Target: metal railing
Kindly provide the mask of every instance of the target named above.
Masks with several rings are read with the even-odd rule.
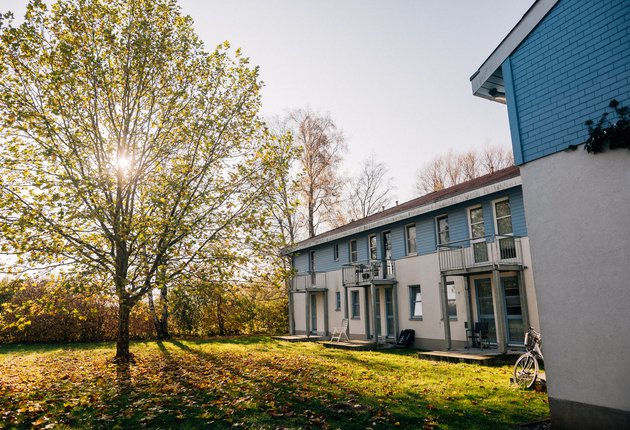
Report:
[[[470,239],[441,245],[437,248],[440,271],[459,270],[498,264],[508,264],[523,265],[521,238],[516,236],[494,235],[490,235],[480,239]]]
[[[304,291],[308,288],[326,288],[326,272],[318,272],[310,271],[312,272],[300,273],[296,274],[292,279],[292,291]]]
[[[342,265],[342,278],[344,286],[353,285],[366,284],[373,281],[394,280],[395,278],[395,264],[394,260],[389,259],[385,260],[361,261]]]

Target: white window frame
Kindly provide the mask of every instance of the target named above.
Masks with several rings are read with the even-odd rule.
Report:
[[[473,252],[473,258],[476,263],[483,263],[489,260],[488,248],[484,248],[484,254],[480,255],[476,249],[476,244],[483,243],[485,247],[486,239],[486,233],[484,217],[482,204],[478,204],[467,208],[467,220],[469,235],[471,251]],[[483,226],[484,233],[482,237],[476,238],[473,237],[473,225],[472,221],[471,212],[478,209],[482,210],[481,211],[482,217],[481,223]],[[480,258],[478,261],[478,256],[485,256],[485,258]]]
[[[405,225],[404,234],[405,232],[406,254],[412,256],[417,255],[417,231],[415,222]],[[409,235],[409,230],[412,226],[414,230],[414,237],[412,238]],[[413,252],[410,246],[411,240],[413,240]]]
[[[342,306],[341,299],[341,292],[337,291],[335,293],[335,310],[337,311],[341,311],[341,304]]]
[[[423,318],[422,293],[422,289],[420,284],[414,284],[408,286],[409,296],[409,305],[410,319],[419,320]],[[418,308],[420,313],[418,314],[415,313]],[[417,292],[413,292],[417,289]],[[419,300],[417,299],[419,294]]]
[[[513,221],[512,208],[511,203],[509,197],[502,197],[504,198],[497,199],[492,201],[493,217],[494,223],[495,235],[512,236],[514,235],[514,226]],[[510,206],[510,218],[512,222],[512,233],[500,234],[498,230],[498,222],[496,208],[496,204],[507,201]],[[505,216],[501,219],[506,218]]]
[[[376,234],[372,234],[368,236],[368,247],[369,259],[372,261],[378,260],[378,243]],[[373,238],[374,240],[374,247],[372,247],[372,243],[371,242]],[[374,256],[376,258],[371,258]],[[374,251],[374,253],[371,252]]]
[[[350,239],[348,246],[349,256],[349,260],[351,263],[359,261],[358,260],[358,244],[356,239],[352,239],[351,241]],[[352,249],[354,243],[354,253]]]
[[[360,291],[356,290],[351,290],[350,294],[351,300],[351,318],[354,319],[360,319],[361,315],[360,308],[361,308],[360,303]],[[356,308],[355,310],[355,306],[356,304]]]
[[[442,245],[446,245],[451,242],[450,241],[450,231],[448,223],[449,219],[448,218],[448,214],[443,214],[435,217],[436,240],[436,245],[438,246]],[[446,242],[441,242],[441,239],[439,221],[442,219],[446,219],[446,224],[448,236],[447,239],[449,240]]]
[[[447,307],[449,314],[449,318],[452,320],[457,320],[457,305],[456,307],[457,299],[457,295],[455,283],[454,281],[446,281],[447,298]],[[454,315],[450,313],[451,309],[455,309]],[[454,306],[448,306],[451,302]],[[451,290],[452,292],[452,297],[451,294]]]

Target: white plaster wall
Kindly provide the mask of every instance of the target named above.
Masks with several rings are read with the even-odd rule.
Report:
[[[534,270],[549,392],[550,397],[630,411],[630,373],[628,369],[628,354],[630,350],[630,151],[617,150],[595,155],[586,153],[580,146],[576,151],[558,153],[524,165],[521,169],[528,229]]]
[[[444,340],[444,328],[442,320],[439,290],[440,277],[437,253],[419,256],[404,258],[396,261],[396,270],[399,316],[399,329],[414,329],[416,339],[420,338]],[[409,285],[421,285],[423,316],[422,320],[410,320],[410,308]],[[462,302],[463,309],[465,312],[465,304]],[[458,312],[460,307],[458,303]]]
[[[297,293],[293,295],[294,314],[295,332],[303,332],[306,330],[305,309],[305,303],[306,293]]]
[[[326,273],[326,279],[328,290],[328,306],[329,328],[329,332],[332,332],[334,327],[340,327],[344,316],[345,296],[344,289],[342,285],[342,271],[339,270]],[[341,292],[341,306],[340,310],[336,310],[335,306],[336,304],[336,292]]]

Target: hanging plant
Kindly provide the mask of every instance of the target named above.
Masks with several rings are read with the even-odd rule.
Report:
[[[585,124],[588,128],[589,137],[585,144],[585,149],[590,153],[598,153],[604,151],[606,148],[613,149],[621,148],[630,149],[630,109],[626,106],[622,107],[618,101],[614,99],[609,103],[609,108],[613,109],[616,114],[616,122],[612,123],[608,118],[610,112],[604,112],[596,124],[591,120],[586,121]]]

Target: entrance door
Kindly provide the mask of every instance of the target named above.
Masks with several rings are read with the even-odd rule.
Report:
[[[496,331],[493,305],[492,292],[491,277],[486,278],[480,278],[474,279],[474,283],[477,306],[478,321],[488,323],[488,337],[490,343],[496,343]]]
[[[524,327],[519,286],[517,276],[508,276],[504,277],[501,277],[501,284],[503,289],[505,301],[507,331],[507,340],[508,344],[515,344],[522,345],[524,342]]]
[[[385,296],[386,328],[386,337],[394,337],[394,325],[393,293],[391,288],[388,288],[384,290],[385,292]]]
[[[310,298],[310,302],[311,324],[311,334],[317,334],[317,295],[315,294],[311,294]]]
[[[376,289],[375,292],[375,306],[376,310],[375,314],[376,324],[376,332],[377,338],[381,336],[382,329],[381,328],[381,319],[380,298],[380,289]]]

